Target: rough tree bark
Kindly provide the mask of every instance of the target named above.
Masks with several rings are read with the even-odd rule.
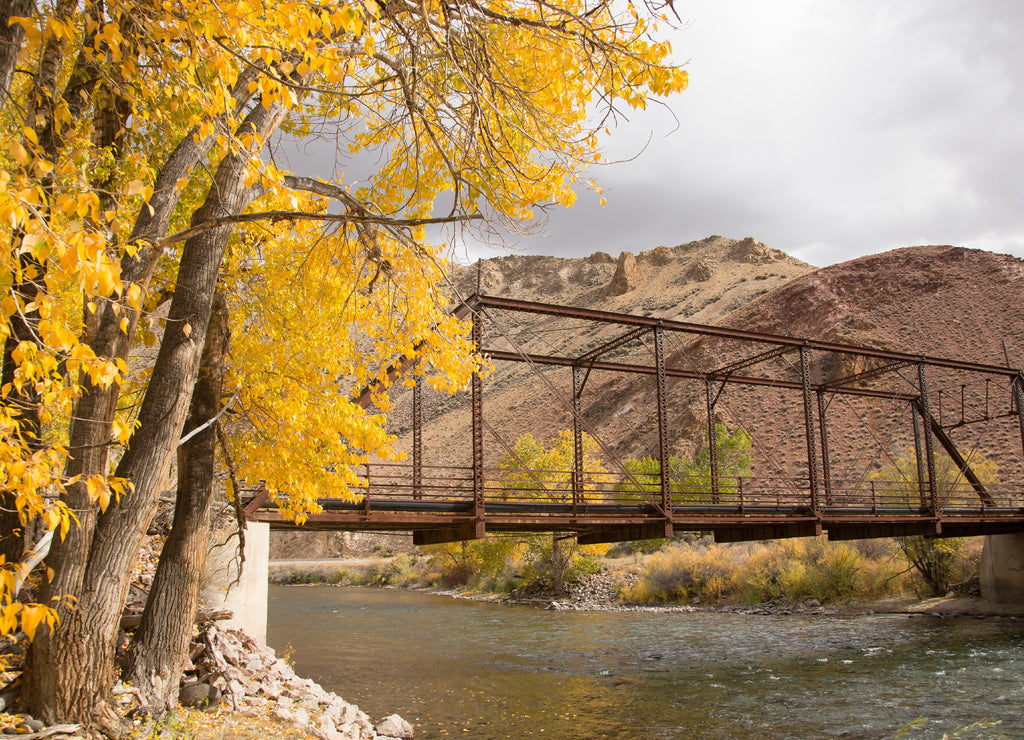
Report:
[[[178,449],[178,484],[173,524],[163,550],[142,618],[122,673],[141,693],[145,703],[161,714],[177,704],[179,684],[186,660],[199,598],[200,581],[207,554],[211,503],[213,495],[216,425],[212,422],[219,411],[228,339],[228,311],[223,296],[219,293],[215,298],[185,433],[209,424]]]
[[[10,88],[12,83],[18,55],[21,49],[25,34],[22,25],[16,22],[12,23],[13,19],[21,17],[32,17],[35,9],[35,3],[31,0],[0,0],[0,112],[6,104],[10,96]]]
[[[139,426],[116,470],[116,475],[131,482],[132,490],[98,516],[74,608],[67,612],[52,634],[38,635],[30,647],[20,697],[33,714],[47,722],[78,721],[97,727],[112,737],[120,734],[120,725],[112,706],[111,690],[114,676],[114,649],[121,610],[126,599],[132,562],[157,505],[186,416],[198,371],[200,348],[204,345],[220,264],[232,229],[230,225],[203,232],[184,243],[167,326],[138,418]],[[218,166],[206,202],[193,214],[193,225],[239,214],[249,198],[244,178],[249,152],[242,151],[226,156]],[[267,108],[259,105],[249,113],[237,134],[254,133],[262,141],[278,126],[285,112],[279,103]]]

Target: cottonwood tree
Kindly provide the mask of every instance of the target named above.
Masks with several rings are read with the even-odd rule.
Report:
[[[0,426],[0,467],[6,508],[17,512],[17,527],[36,522],[58,533],[46,562],[53,577],[41,586],[51,611],[14,601],[12,579],[0,578],[0,629],[33,632],[21,687],[25,707],[46,721],[82,721],[114,737],[121,730],[112,703],[115,639],[135,556],[166,482],[187,418],[205,415],[196,386],[211,323],[217,291],[224,292],[234,344],[224,382],[246,424],[232,425],[241,481],[264,481],[284,510],[301,522],[321,494],[351,495],[354,462],[391,449],[382,418],[351,402],[355,389],[372,384],[381,409],[396,366],[412,366],[440,389],[458,389],[478,366],[463,322],[449,316],[444,282],[444,246],[427,243],[424,228],[435,223],[489,228],[523,222],[553,202],[571,206],[588,165],[598,159],[598,137],[621,111],[684,88],[687,75],[669,63],[669,46],[657,39],[652,9],[627,2],[430,1],[265,2],[14,1],[0,5],[0,125],[5,139],[0,166],[4,364]],[[377,163],[371,177],[352,183],[332,167],[302,178],[286,171],[267,146],[282,129],[294,137],[330,136],[341,154]],[[133,674],[152,703],[169,702],[177,689],[173,639],[139,639],[132,651]],[[184,597],[173,609],[153,607],[153,634],[190,621],[195,600]],[[136,348],[158,338],[157,358],[144,367]],[[159,579],[150,596],[155,605],[179,579]]]
[[[606,494],[606,488],[611,479],[607,472],[598,440],[588,433],[583,433],[581,438],[583,478],[577,484],[579,493],[574,493],[574,470],[575,442],[572,430],[561,430],[551,439],[549,447],[528,433],[521,435],[499,461],[499,475],[505,498],[538,501],[573,501],[576,496],[584,503],[602,501]],[[581,550],[574,538],[555,531],[550,538],[536,537],[523,538],[522,542],[542,576],[550,579],[552,591],[564,594],[567,576]]]

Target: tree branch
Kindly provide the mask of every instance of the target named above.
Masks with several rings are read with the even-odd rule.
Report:
[[[356,216],[348,214],[319,214],[301,211],[280,211],[276,210],[230,216],[207,220],[186,229],[160,239],[155,243],[161,248],[177,242],[185,241],[200,234],[226,225],[240,223],[249,223],[268,220],[272,222],[285,221],[318,221],[330,223],[347,223],[359,225],[381,225],[387,227],[412,227],[463,222],[483,219],[483,214],[478,214],[412,219],[398,219],[381,216]]]

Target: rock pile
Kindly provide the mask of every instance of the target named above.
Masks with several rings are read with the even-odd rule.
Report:
[[[262,645],[243,632],[222,629],[210,624],[193,640],[190,656],[192,665],[183,678],[179,701],[187,707],[212,710],[221,705],[234,711],[269,717],[279,722],[311,733],[324,740],[389,740],[396,737],[405,740],[413,737],[413,727],[398,715],[392,715],[375,724],[363,711],[308,679],[299,677],[285,660],[278,658],[272,649]],[[127,686],[116,692],[124,696],[131,693]]]

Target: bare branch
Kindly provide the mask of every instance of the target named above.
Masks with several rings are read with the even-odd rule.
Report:
[[[405,228],[473,221],[484,219],[482,214],[412,219],[399,219],[380,216],[358,216],[347,214],[322,214],[300,211],[285,211],[275,210],[230,216],[207,220],[189,228],[167,236],[155,242],[160,248],[175,243],[184,241],[207,231],[231,224],[265,221],[275,222],[286,221],[318,221],[328,223],[339,223],[371,225],[379,225],[387,227]]]

